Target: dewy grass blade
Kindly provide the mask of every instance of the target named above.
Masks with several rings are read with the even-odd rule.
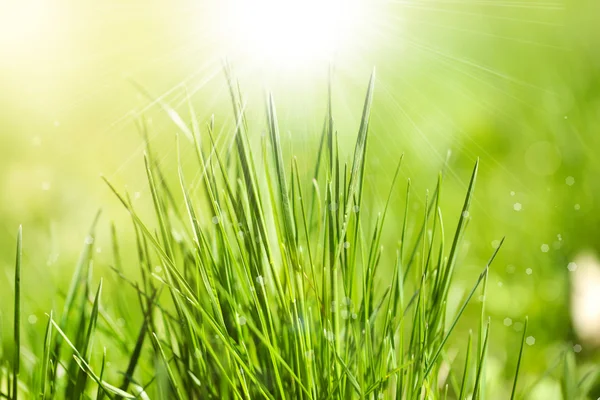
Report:
[[[52,310],[49,316],[45,334],[42,360],[41,369],[39,397],[45,400],[49,382],[48,382],[50,363],[50,355],[52,339],[52,325],[53,315]]]
[[[18,400],[18,387],[20,368],[21,342],[20,324],[21,320],[21,279],[22,257],[22,226],[19,226],[17,234],[16,259],[15,266],[15,281],[14,286],[15,290],[14,303],[14,357],[12,383],[12,400]]]
[[[100,375],[99,376],[100,381],[104,380],[103,379],[106,365],[106,347],[104,347],[103,352]],[[96,398],[96,400],[101,400],[105,397],[105,393],[101,386],[99,385],[97,389]]]
[[[89,230],[88,236],[86,238],[84,248],[81,254],[74,274],[69,287],[60,320],[60,326],[64,327],[72,306],[73,302],[87,271],[85,268],[88,264],[90,259],[95,236],[95,230],[101,214],[100,209],[96,214],[96,215]]]
[[[364,104],[358,135],[355,148],[350,177],[350,181],[348,185],[348,191],[346,195],[346,203],[344,207],[344,222],[341,237],[344,237],[349,216],[353,205],[354,197],[357,192],[360,177],[359,177],[361,169],[363,168],[369,129],[369,123],[373,99],[375,79],[375,68],[371,75]],[[338,254],[342,247],[338,246],[339,247]],[[336,254],[336,259],[339,257]]]
[[[468,382],[468,378],[470,363],[470,357],[472,345],[472,335],[473,337],[472,331],[469,331],[469,334],[465,359],[465,365],[463,371],[463,375],[459,394],[458,399],[463,399],[467,389]]]
[[[488,319],[483,338],[483,342],[481,346],[481,351],[479,360],[477,366],[477,372],[475,381],[475,385],[472,396],[472,399],[476,400],[482,397],[480,392],[481,388],[483,379],[482,373],[484,369],[485,361],[488,348],[488,342],[490,331],[490,323],[489,319]]]
[[[152,335],[153,341],[158,350],[162,360],[166,368],[168,374],[172,389],[173,389],[177,399],[184,399],[183,393],[181,391],[180,387],[179,382],[170,364],[169,360],[166,356],[158,338],[154,332]]]
[[[268,122],[273,151],[273,155],[275,163],[277,180],[279,188],[279,197],[281,204],[283,215],[287,247],[291,254],[291,260],[294,268],[299,269],[297,250],[296,247],[295,226],[291,208],[282,151],[278,124],[274,101],[271,93],[268,97]]]
[[[517,385],[521,363],[522,362],[524,346],[526,341],[527,328],[528,324],[528,317],[526,317],[523,329],[523,333],[521,341],[517,363],[515,371],[515,375],[511,395],[510,400],[514,400],[515,398]]]
[[[83,353],[81,355],[88,364],[90,361],[96,327],[98,316],[99,305],[102,288],[102,280],[101,280],[95,296],[91,314],[89,318],[89,323],[84,342],[82,344],[82,349]],[[81,369],[74,391],[74,396],[78,398],[84,395],[88,373]]]

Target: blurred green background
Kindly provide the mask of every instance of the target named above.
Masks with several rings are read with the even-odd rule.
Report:
[[[594,340],[583,337],[572,327],[573,272],[566,267],[581,254],[600,251],[600,186],[598,182],[600,137],[600,2],[589,0],[421,0],[377,1],[365,3],[371,12],[364,22],[364,34],[334,61],[334,112],[344,151],[349,149],[357,129],[367,78],[373,66],[378,68],[369,157],[368,185],[379,200],[368,206],[374,214],[381,210],[398,156],[405,152],[404,177],[413,180],[418,209],[451,150],[444,189],[445,230],[451,234],[474,160],[480,156],[481,164],[466,251],[462,258],[457,287],[470,287],[499,239],[506,235],[506,243],[491,271],[488,306],[493,326],[491,355],[500,374],[510,374],[525,316],[530,315],[530,334],[536,342],[527,348],[525,379],[531,382],[555,363],[562,348],[576,345],[580,364],[592,363],[597,358]],[[148,204],[148,190],[142,173],[142,141],[135,125],[136,115],[148,118],[153,146],[160,151],[166,170],[174,171],[177,129],[159,108],[135,87],[133,80],[187,116],[183,88],[187,88],[203,123],[214,113],[217,126],[230,133],[232,113],[220,64],[225,54],[219,32],[219,2],[212,0],[74,2],[67,0],[0,0],[0,274],[1,330],[9,333],[15,234],[20,223],[25,231],[24,308],[33,339],[43,331],[44,312],[58,304],[95,211],[103,208],[96,274],[108,275],[108,221],[115,221],[124,240],[130,241],[128,217],[100,179],[101,173],[134,195],[141,207]],[[306,69],[271,70],[265,61],[233,56],[231,60],[247,97],[251,128],[257,138],[265,127],[263,89],[273,90],[290,153],[311,165],[325,113],[328,64],[319,62]],[[388,224],[388,246],[394,246],[403,209],[402,182]],[[558,387],[552,374],[535,388],[541,398]],[[591,292],[600,292],[600,284],[589,279]],[[184,145],[183,161],[193,157]]]

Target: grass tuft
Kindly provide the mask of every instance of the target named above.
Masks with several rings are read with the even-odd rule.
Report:
[[[375,90],[375,71],[368,84],[353,155],[348,159],[340,152],[331,99],[331,80],[322,137],[315,155],[288,157],[284,151],[274,97],[269,93],[266,102],[267,137],[262,140],[262,155],[253,144],[255,128],[248,126],[242,92],[229,67],[225,66],[236,129],[217,135],[213,118],[203,129],[188,96],[189,125],[171,106],[160,105],[187,140],[183,146],[192,145],[196,164],[195,180],[188,182],[179,152],[176,178],[164,172],[159,156],[150,146],[144,120],[139,123],[145,143],[144,164],[154,217],[148,221],[113,183],[104,179],[131,217],[134,234],[131,247],[116,224],[109,225],[114,264],[107,266],[117,281],[103,279],[94,290],[93,277],[95,232],[100,213],[95,217],[59,314],[50,311],[39,362],[27,368],[28,378],[36,376],[35,392],[40,399],[60,398],[269,399],[396,399],[484,398],[486,361],[491,329],[484,305],[488,272],[502,244],[495,250],[456,311],[448,310],[448,298],[461,257],[461,246],[469,220],[479,166],[476,160],[454,234],[447,237],[441,208],[443,173],[439,175],[433,194],[426,196],[424,216],[413,213],[410,179],[405,190],[397,188],[404,156],[400,155],[384,207],[379,213],[362,210],[373,195],[365,186],[371,111]],[[448,343],[463,342],[453,334],[478,290],[482,295],[476,350],[472,333],[468,335],[464,364],[454,366]],[[21,233],[19,229],[15,275],[15,357],[10,378],[12,389],[1,397],[17,400],[20,382]],[[388,207],[395,202],[405,202],[401,221],[389,221]],[[511,395],[515,399],[525,337],[524,332]],[[113,320],[123,318],[132,326],[126,332]],[[396,248],[387,249],[389,235],[395,235]],[[130,268],[127,255],[133,256],[135,268]],[[576,390],[566,382],[565,394]]]

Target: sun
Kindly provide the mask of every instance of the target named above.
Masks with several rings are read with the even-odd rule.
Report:
[[[272,66],[300,68],[331,61],[340,52],[348,51],[360,38],[365,22],[364,0],[228,0],[225,6],[225,12],[221,17],[221,39],[225,42],[229,52]]]

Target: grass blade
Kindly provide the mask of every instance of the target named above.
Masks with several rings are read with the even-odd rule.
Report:
[[[22,257],[22,226],[19,226],[17,237],[15,272],[15,277],[14,318],[14,345],[15,343],[14,354],[13,372],[12,383],[12,400],[18,400],[18,384],[20,369],[21,339],[20,329],[21,315],[21,279]]]
[[[53,314],[54,313],[50,312],[45,334],[43,353],[41,371],[40,389],[39,394],[42,399],[46,398],[48,382],[48,378],[50,363],[50,357],[52,338],[52,328]]]
[[[524,325],[523,333],[519,352],[515,374],[510,400],[514,400],[515,398],[516,391],[520,368],[523,354],[524,346],[526,341],[526,337],[528,322],[528,317],[526,317]]]

